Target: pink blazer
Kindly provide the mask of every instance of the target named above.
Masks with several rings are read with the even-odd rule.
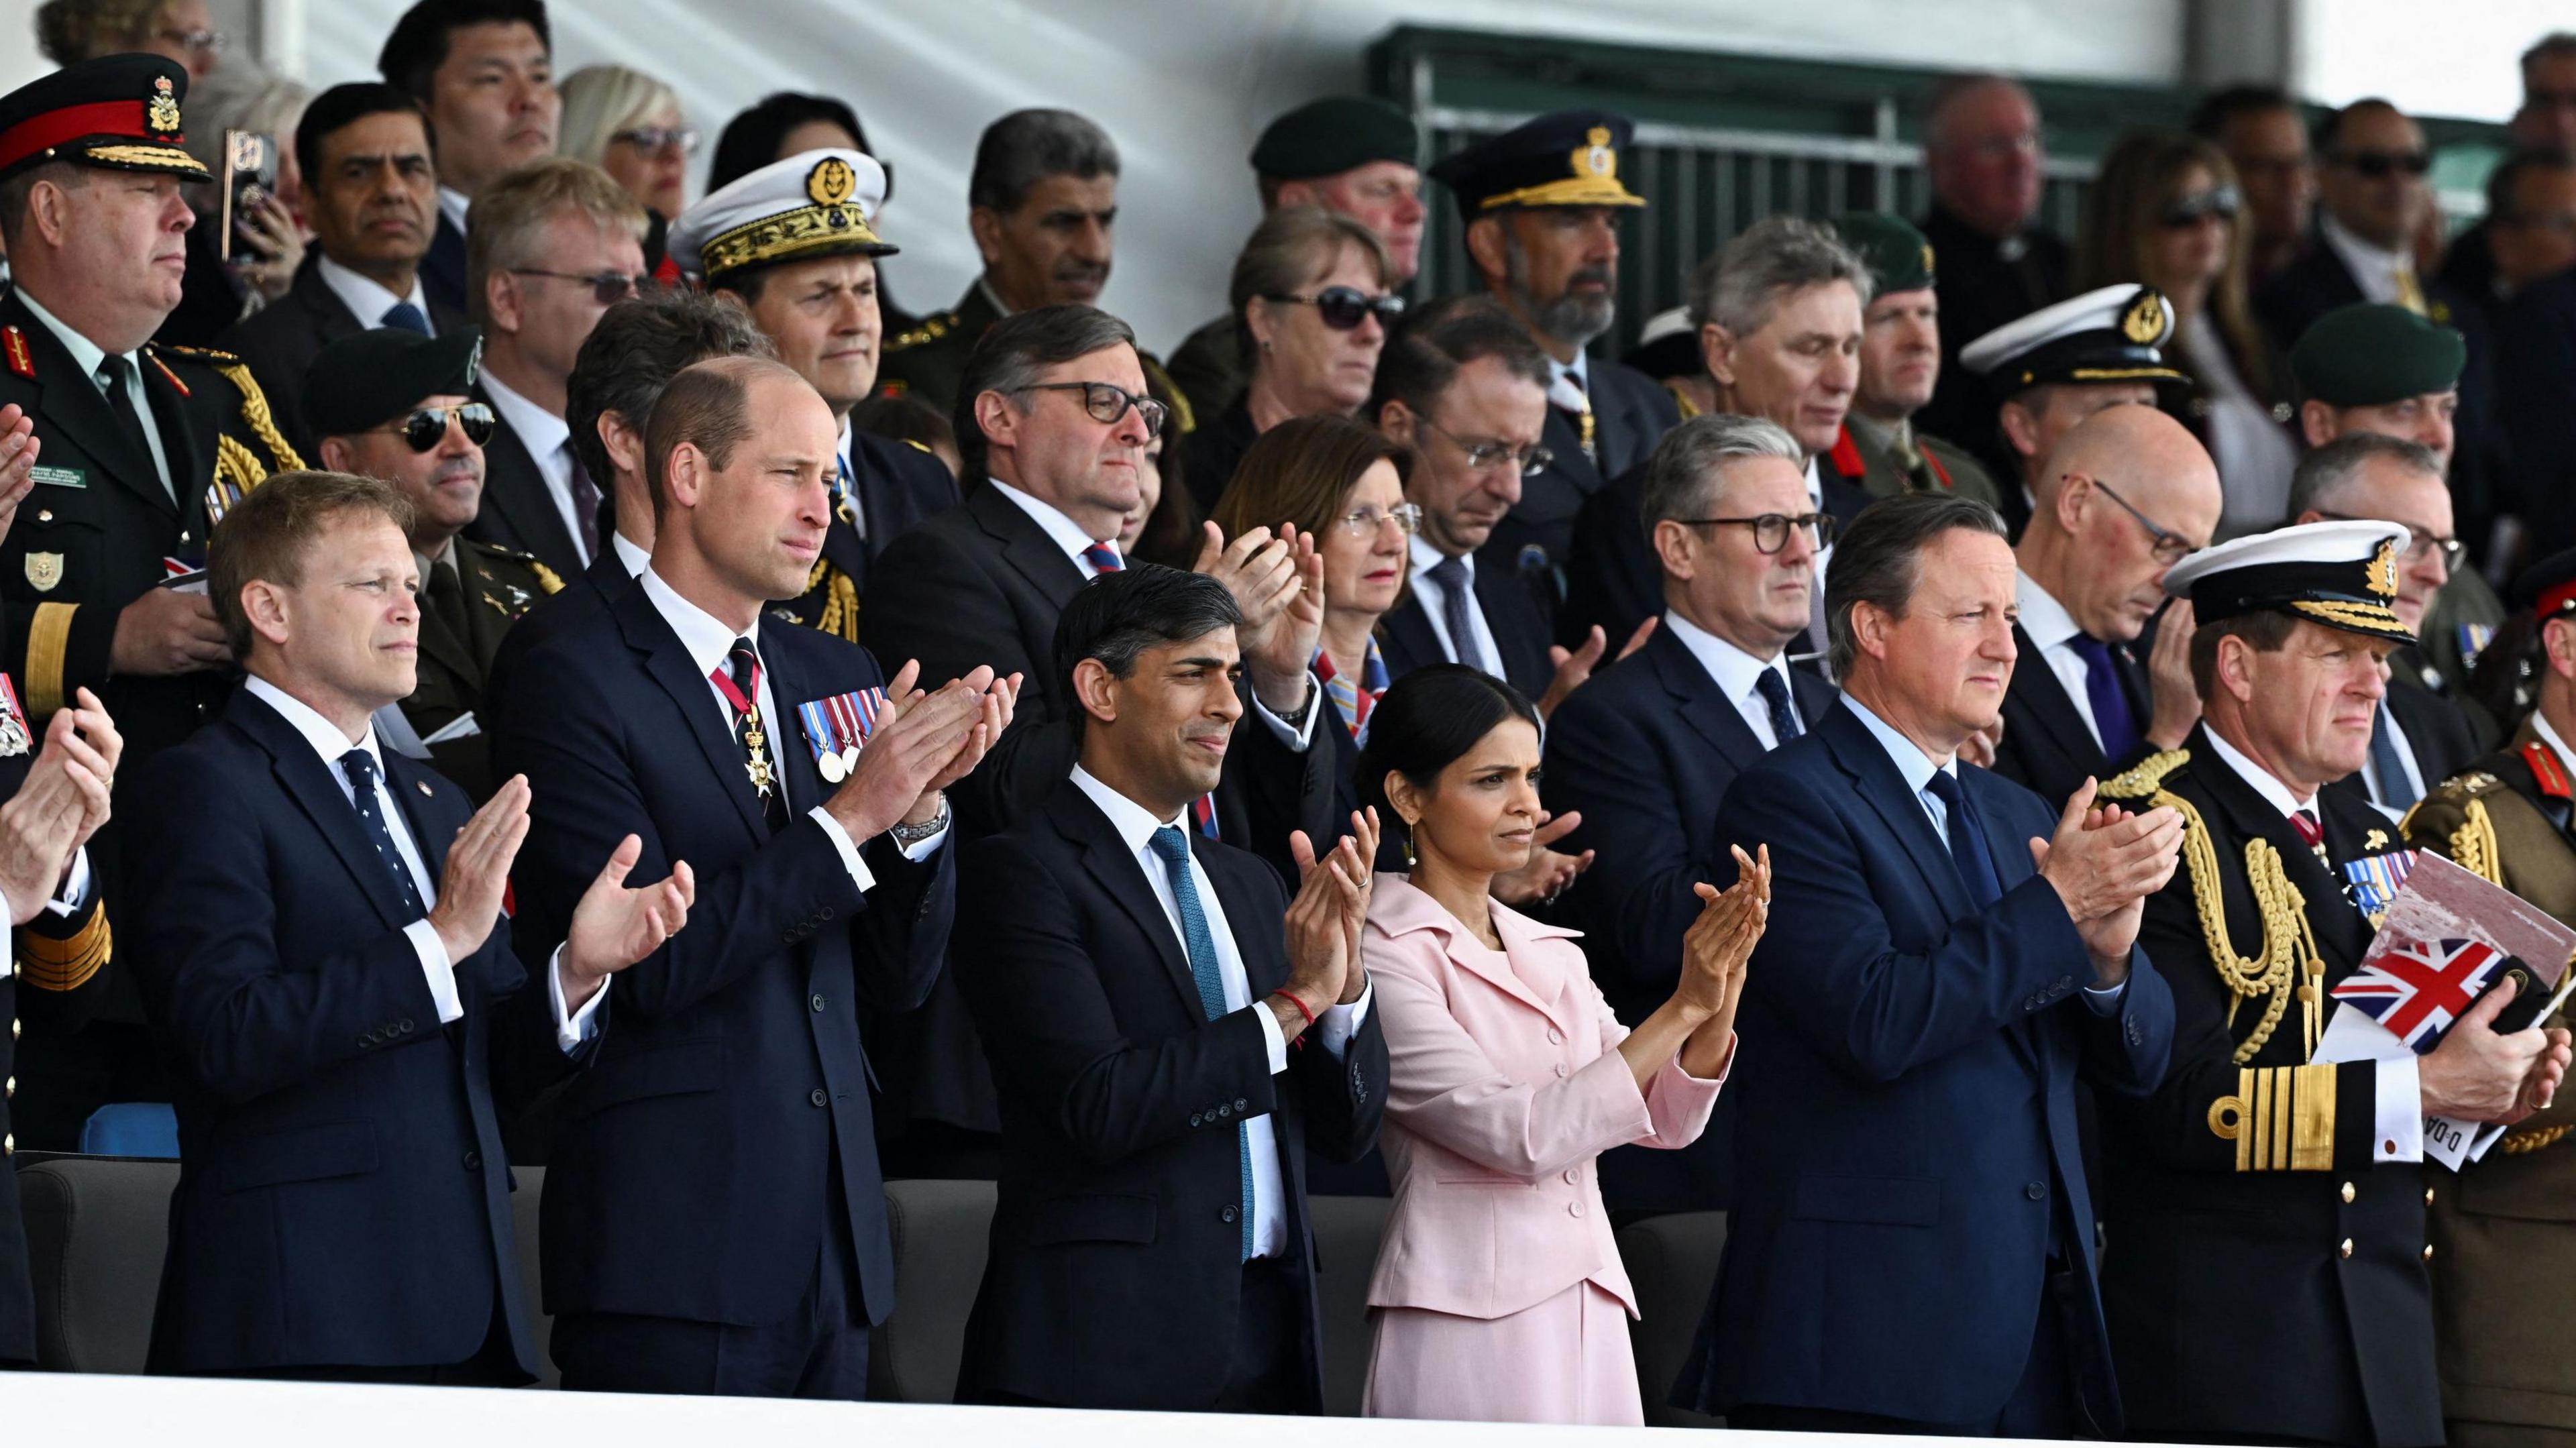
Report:
[[[1492,920],[1505,951],[1490,952],[1435,901],[1400,874],[1378,874],[1362,944],[1392,1070],[1380,1141],[1395,1188],[1394,1207],[1369,1290],[1371,1306],[1421,1308],[1487,1320],[1520,1311],[1588,1279],[1637,1310],[1598,1192],[1595,1156],[1628,1142],[1667,1149],[1687,1145],[1703,1130],[1723,1080],[1697,1080],[1670,1061],[1643,1095],[1616,1047],[1628,1035],[1591,981],[1574,931],[1538,923],[1496,903]]]

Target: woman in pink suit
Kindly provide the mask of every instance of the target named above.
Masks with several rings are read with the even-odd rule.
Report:
[[[1739,881],[1723,894],[1702,883],[1703,912],[1686,937],[1679,990],[1632,1033],[1617,1021],[1590,978],[1574,932],[1537,922],[1489,898],[1491,877],[1524,864],[1540,819],[1538,715],[1528,701],[1501,681],[1470,668],[1438,664],[1401,677],[1376,706],[1357,770],[1362,798],[1407,826],[1412,873],[1378,875],[1362,944],[1392,1065],[1381,1137],[1396,1197],[1369,1291],[1375,1338],[1362,1411],[1372,1416],[1633,1425],[1643,1420],[1627,1325],[1637,1309],[1596,1187],[1595,1156],[1622,1143],[1681,1148],[1703,1129],[1733,1052],[1732,1025],[1747,959],[1762,933],[1769,892],[1769,864],[1738,857]]]

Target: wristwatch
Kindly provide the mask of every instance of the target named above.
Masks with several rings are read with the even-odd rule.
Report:
[[[908,848],[932,837],[949,827],[951,820],[950,808],[943,791],[940,797],[938,810],[932,819],[916,826],[898,822],[889,828],[888,833],[900,848]]]

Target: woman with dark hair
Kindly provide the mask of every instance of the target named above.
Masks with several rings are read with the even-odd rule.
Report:
[[[1735,1015],[1750,954],[1763,933],[1770,891],[1770,860],[1737,853],[1738,881],[1724,892],[1698,885],[1705,906],[1683,941],[1677,991],[1632,1032],[1620,1024],[1590,977],[1574,932],[1527,919],[1492,898],[1493,877],[1524,864],[1539,826],[1539,714],[1509,684],[1469,667],[1444,663],[1411,671],[1380,700],[1360,762],[1360,798],[1401,829],[1411,873],[1377,875],[1361,944],[1391,1062],[1381,1142],[1396,1192],[1369,1291],[1374,1341],[1362,1412],[1371,1416],[1638,1425],[1643,1415],[1626,1325],[1637,1309],[1599,1194],[1594,1158],[1614,1146],[1684,1147],[1704,1128],[1733,1056]]]
[[[2175,318],[2172,349],[2200,387],[2190,420],[2212,454],[2224,488],[2221,539],[2280,525],[2298,452],[2279,380],[2283,371],[2254,319],[2248,299],[2251,233],[2240,219],[2243,204],[2235,171],[2224,152],[2207,140],[2175,131],[2139,130],[2123,136],[2106,156],[2086,200],[2076,259],[2078,290],[2132,281],[2162,291]]]

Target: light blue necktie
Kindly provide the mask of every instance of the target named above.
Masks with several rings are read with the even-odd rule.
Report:
[[[1192,976],[1208,1019],[1213,1022],[1227,1013],[1216,948],[1190,872],[1188,836],[1178,827],[1165,826],[1154,831],[1150,845],[1167,866],[1182,926]],[[1248,1261],[1253,1255],[1253,1182],[1246,1122],[1237,1120],[1237,1132],[1240,1182],[1241,1256]]]

